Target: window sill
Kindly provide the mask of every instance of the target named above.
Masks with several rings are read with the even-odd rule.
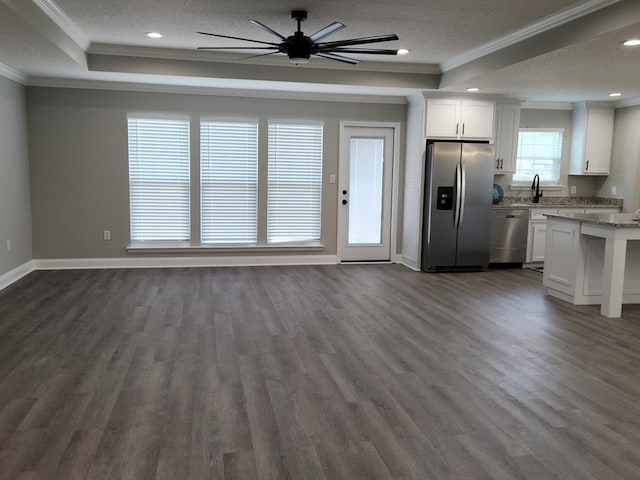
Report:
[[[539,188],[540,190],[555,191],[560,191],[564,189],[564,186],[556,184],[552,185],[546,185],[540,184]],[[519,191],[531,190],[531,184],[513,184],[508,186],[510,190]]]
[[[286,243],[266,245],[209,245],[193,244],[190,242],[134,242],[126,247],[127,252],[134,254],[164,254],[173,253],[218,254],[249,253],[282,252],[321,251],[325,246],[319,242],[291,243]]]

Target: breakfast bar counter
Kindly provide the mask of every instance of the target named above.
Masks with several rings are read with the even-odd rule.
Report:
[[[618,213],[565,213],[567,214],[547,214],[547,231],[543,283],[549,294],[577,305],[601,304],[601,315],[616,319],[621,316],[623,304],[640,303],[640,223],[635,215]]]

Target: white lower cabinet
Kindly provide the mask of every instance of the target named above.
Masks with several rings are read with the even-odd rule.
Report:
[[[526,263],[540,263],[545,261],[545,257],[547,226],[547,218],[544,214],[555,213],[619,213],[619,208],[598,208],[594,209],[576,208],[546,209],[540,209],[536,208],[530,210],[530,216],[527,246]]]
[[[571,294],[575,289],[576,271],[574,259],[576,253],[580,248],[580,224],[577,222],[567,222],[551,221],[549,224],[549,230],[546,242],[549,242],[549,257],[545,266],[543,280],[545,285],[565,294]]]
[[[535,222],[530,222],[529,230],[529,234],[527,246],[527,263],[544,262],[546,235],[547,228],[546,221],[537,221]]]
[[[558,209],[540,209],[536,208],[530,210],[530,216],[527,246],[526,263],[539,263],[544,261],[546,234],[546,224],[547,222],[545,214],[553,213],[557,213]]]

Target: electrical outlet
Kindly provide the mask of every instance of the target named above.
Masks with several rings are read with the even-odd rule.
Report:
[[[11,249],[11,240],[9,239],[8,238],[6,242],[7,248],[7,250],[10,251]]]
[[[111,231],[109,230],[104,230],[103,233],[103,239],[106,241],[110,241],[111,239]]]
[[[577,187],[574,185],[572,185],[571,188],[571,194],[576,194],[577,192]]]
[[[616,195],[617,193],[617,188],[616,186],[612,186],[611,189],[611,195]]]

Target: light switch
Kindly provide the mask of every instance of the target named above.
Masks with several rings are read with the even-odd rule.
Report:
[[[329,183],[331,184],[335,184],[336,182],[336,175],[334,174],[330,174],[329,179]]]

